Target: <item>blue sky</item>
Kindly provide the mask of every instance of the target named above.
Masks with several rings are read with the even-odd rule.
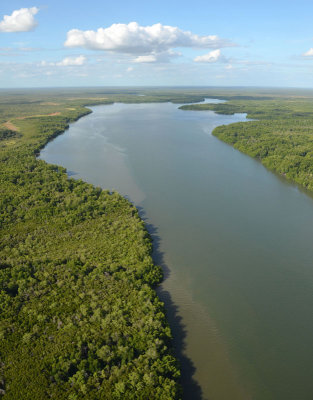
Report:
[[[0,0],[0,87],[98,86],[178,85],[215,86],[254,86],[313,87],[313,2],[269,1],[256,2],[246,1],[193,1],[159,0],[155,2],[141,1],[71,1],[47,0],[43,3],[34,1]]]

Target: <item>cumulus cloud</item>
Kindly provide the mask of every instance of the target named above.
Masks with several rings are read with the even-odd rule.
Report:
[[[197,56],[194,60],[195,62],[206,63],[213,63],[218,61],[221,60],[221,53],[220,49],[216,49],[206,54],[201,56]]]
[[[25,32],[33,30],[38,24],[33,17],[38,13],[39,9],[36,7],[32,7],[30,8],[22,8],[18,10],[13,11],[12,15],[5,15],[0,23],[0,32]]]
[[[310,48],[307,52],[303,53],[303,56],[308,57],[312,57],[313,55],[313,48]]]
[[[86,60],[87,60],[85,56],[81,55],[77,57],[68,57],[64,58],[61,62],[56,63],[57,66],[80,66],[84,64],[85,64]]]
[[[170,54],[173,48],[183,47],[196,48],[210,48],[215,49],[225,47],[235,46],[232,42],[222,39],[215,35],[201,36],[194,34],[189,31],[183,31],[177,27],[164,25],[159,23],[149,26],[141,26],[136,22],[132,22],[128,24],[114,24],[107,28],[100,28],[96,31],[90,30],[84,31],[77,29],[70,30],[67,34],[67,38],[65,42],[65,47],[81,47],[89,49],[109,51],[112,52],[136,55],[135,62],[155,62],[166,55]]]
[[[134,62],[139,63],[152,63],[157,61],[157,59],[156,55],[150,54],[152,55],[145,55],[139,56],[134,59]]]
[[[161,52],[162,53],[152,52],[151,54],[141,55],[133,59],[133,62],[138,63],[144,63],[169,62],[171,58],[175,58],[181,56],[181,53],[172,51],[173,50],[167,50],[169,51]]]
[[[85,64],[87,59],[85,56],[81,55],[80,56],[74,57],[67,57],[62,60],[63,61],[57,62],[51,62],[41,61],[39,65],[40,66],[44,67],[47,66],[80,66]]]

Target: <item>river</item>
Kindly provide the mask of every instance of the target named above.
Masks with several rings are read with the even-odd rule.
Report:
[[[233,400],[313,400],[313,312],[313,200],[305,192],[265,169],[259,162],[241,153],[211,135],[213,128],[219,125],[247,120],[245,114],[219,115],[213,112],[183,111],[172,103],[134,104],[117,104],[92,107],[93,113],[72,124],[66,132],[48,144],[39,156],[48,162],[67,167],[69,175],[108,189],[115,189],[130,199],[139,209],[154,239],[154,259],[164,267],[166,278],[157,291],[165,303],[173,333],[176,352],[182,364],[183,383],[186,399]]]

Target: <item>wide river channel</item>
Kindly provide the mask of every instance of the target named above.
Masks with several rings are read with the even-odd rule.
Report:
[[[232,400],[313,400],[313,200],[308,194],[267,170],[257,161],[243,154],[211,135],[215,126],[247,120],[245,114],[236,114],[232,116],[218,115],[210,111],[182,111],[172,103],[134,104],[117,104],[92,107],[93,113],[73,123],[67,131],[47,145],[40,157],[48,162],[66,167],[70,175],[107,189],[115,189],[130,199],[139,209],[154,239],[154,260],[164,267],[166,278],[157,291],[168,309],[168,317],[173,333],[176,352],[181,361],[185,399]]]

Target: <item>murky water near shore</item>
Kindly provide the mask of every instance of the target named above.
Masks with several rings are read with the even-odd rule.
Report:
[[[164,266],[167,277],[158,292],[165,302],[175,339],[176,352],[182,361],[183,379],[186,399],[233,400],[313,400],[313,317],[313,200],[295,186],[284,181],[265,169],[260,163],[234,149],[211,135],[212,129],[219,125],[245,120],[245,115],[222,116],[211,112],[181,111],[174,103],[157,104],[117,104],[93,107],[93,113],[72,124],[68,130],[49,144],[41,153],[41,159],[66,167],[74,178],[81,178],[102,188],[115,189],[132,200],[139,208],[155,240],[155,260]]]

